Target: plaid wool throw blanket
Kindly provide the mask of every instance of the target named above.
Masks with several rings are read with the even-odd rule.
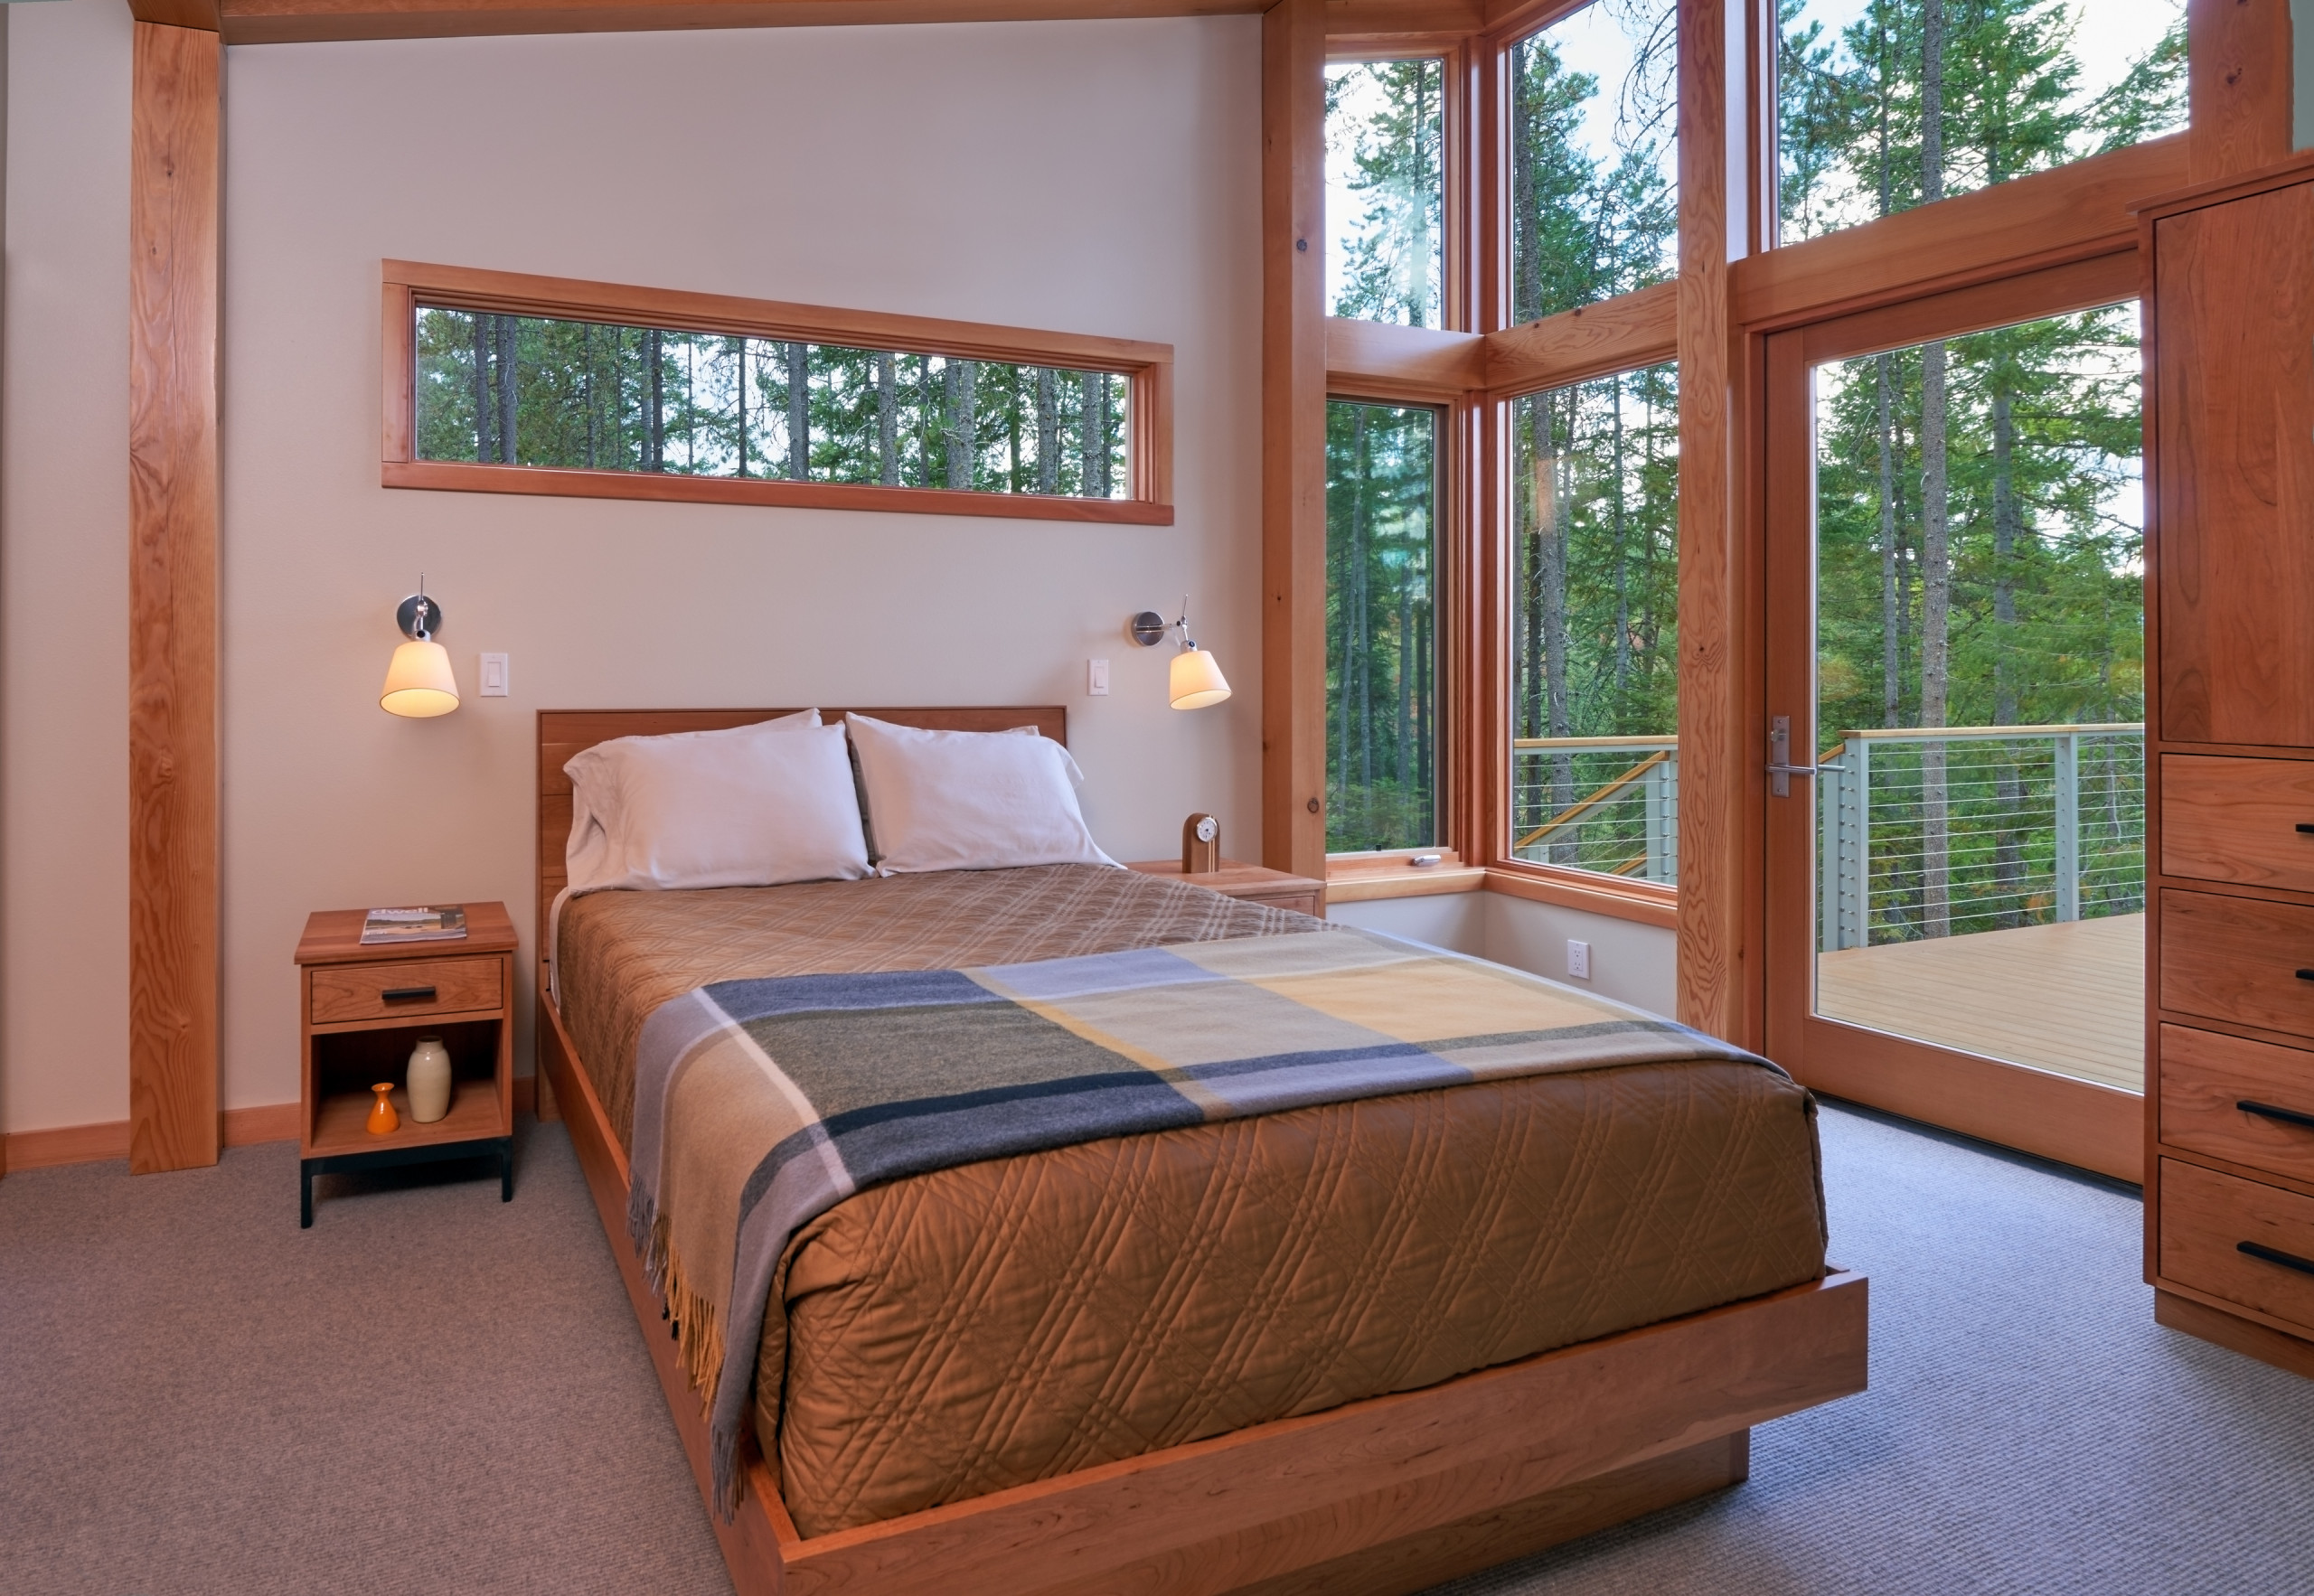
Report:
[[[1359,930],[1334,928],[982,968],[738,980],[701,987],[654,1010],[638,1040],[629,1223],[651,1281],[667,1303],[691,1376],[708,1402],[717,1497],[728,1516],[741,1497],[740,1443],[763,1346],[765,1368],[777,1368],[785,1325],[773,1290],[785,1249],[804,1225],[864,1187],[956,1165],[1105,1138],[1510,1076],[1692,1058],[1766,1062],[1686,1028],[1502,967]]]

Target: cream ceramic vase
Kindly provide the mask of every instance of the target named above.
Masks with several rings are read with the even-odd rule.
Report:
[[[408,1061],[407,1088],[411,1119],[419,1124],[437,1122],[446,1116],[450,1103],[452,1078],[450,1056],[438,1036],[421,1037]]]

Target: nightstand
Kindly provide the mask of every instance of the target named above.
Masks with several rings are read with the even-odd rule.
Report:
[[[1216,871],[1184,874],[1179,859],[1130,862],[1127,868],[1139,872],[1181,880],[1236,897],[1325,917],[1326,888],[1323,882],[1243,862],[1223,859]]]
[[[295,956],[300,970],[302,1074],[300,1138],[301,1227],[313,1224],[313,1178],[317,1174],[496,1155],[503,1202],[512,1197],[513,959],[519,938],[503,904],[465,904],[468,933],[459,939],[370,946],[359,941],[367,910],[322,911],[310,915]],[[426,1125],[411,1120],[406,1085],[391,1094],[400,1123],[383,1136],[367,1131],[372,1083],[404,1082],[409,1053],[420,1035],[438,1035],[451,1058],[454,1088],[447,1116]]]

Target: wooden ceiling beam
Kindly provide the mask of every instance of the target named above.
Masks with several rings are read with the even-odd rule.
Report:
[[[1256,14],[1265,9],[1263,0],[214,0],[225,42],[239,44],[428,37],[966,22],[1023,21]],[[136,0],[139,5],[204,4],[212,0]]]

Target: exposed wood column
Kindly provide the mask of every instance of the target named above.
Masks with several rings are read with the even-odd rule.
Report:
[[[221,42],[215,33],[137,21],[134,36],[130,218],[129,616],[130,628],[129,1054],[132,1172],[214,1164],[219,1148],[218,451]]]
[[[1282,0],[1264,16],[1263,48],[1263,861],[1273,868],[1322,879],[1325,863],[1325,384],[1323,183],[1323,80],[1326,0]]]
[[[1679,33],[1679,274],[1678,309],[1680,428],[1679,600],[1679,858],[1677,1007],[1680,1021],[1740,1044],[1759,1045],[1757,900],[1746,883],[1760,844],[1747,816],[1753,781],[1763,760],[1747,731],[1757,712],[1745,697],[1745,633],[1734,496],[1728,304],[1730,7],[1742,19],[1745,0],[1680,0]]]
[[[2188,0],[2189,180],[2199,183],[2232,177],[2272,164],[2289,155],[2292,146],[2292,31],[2289,0]]]

